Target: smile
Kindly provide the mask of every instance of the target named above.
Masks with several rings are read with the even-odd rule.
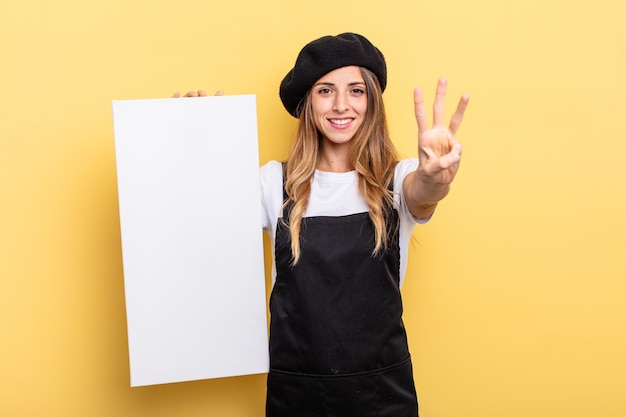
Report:
[[[354,120],[353,118],[343,118],[341,119],[328,119],[332,124],[341,125],[346,125]]]

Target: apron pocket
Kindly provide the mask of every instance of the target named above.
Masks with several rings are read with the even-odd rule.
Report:
[[[414,417],[418,416],[417,400],[414,385],[410,358],[402,362],[388,367],[360,373],[330,376],[292,373],[276,370],[270,370],[267,383],[268,387],[266,409],[268,417]]]

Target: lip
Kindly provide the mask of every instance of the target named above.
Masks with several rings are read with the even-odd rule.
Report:
[[[327,120],[331,126],[335,129],[342,130],[347,129],[351,126],[355,119],[354,117],[343,117],[339,118],[328,118]]]

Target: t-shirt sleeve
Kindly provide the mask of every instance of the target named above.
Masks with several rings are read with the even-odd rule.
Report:
[[[427,223],[432,217],[433,214],[426,218],[422,218],[418,219],[414,217],[408,208],[403,192],[403,184],[404,180],[408,174],[416,170],[419,164],[419,160],[416,158],[408,158],[400,161],[396,165],[394,181],[394,190],[396,193],[396,202],[398,206],[400,217],[414,224],[418,223],[423,224]]]
[[[271,161],[260,167],[261,206],[262,228],[271,233],[275,227],[276,219],[282,214],[282,164],[277,161]]]

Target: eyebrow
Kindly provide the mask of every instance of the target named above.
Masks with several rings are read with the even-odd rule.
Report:
[[[335,86],[335,84],[330,82],[318,82],[314,84],[314,87],[321,85],[330,86]],[[361,85],[365,86],[366,85],[364,81],[363,82],[359,81],[356,81],[348,83],[348,86],[352,86]]]

